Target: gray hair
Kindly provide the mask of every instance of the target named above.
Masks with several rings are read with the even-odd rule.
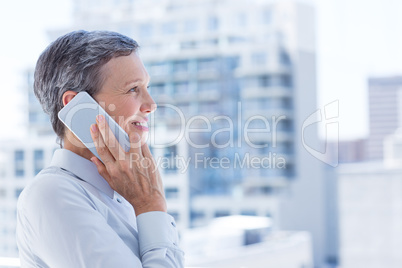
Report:
[[[59,139],[62,141],[65,133],[65,128],[62,122],[58,118],[58,113],[63,107],[62,95],[69,90],[77,92],[85,91],[92,96],[98,92],[104,82],[100,72],[101,68],[111,59],[115,57],[130,55],[132,52],[136,52],[139,46],[136,41],[128,37],[115,32],[105,31],[95,31],[89,32],[80,30],[72,32],[60,37],[48,46],[40,56],[37,62],[34,77],[34,91],[35,95],[41,104],[44,112],[48,114],[53,128]]]

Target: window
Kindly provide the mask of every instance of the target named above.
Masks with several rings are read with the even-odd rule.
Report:
[[[157,95],[161,95],[165,94],[165,84],[156,84],[151,86],[150,85],[151,93],[152,95],[157,96]]]
[[[189,103],[186,103],[178,105],[178,109],[183,113],[186,118],[186,116],[190,116],[192,115],[191,112],[190,105]]]
[[[33,90],[29,90],[28,94],[28,98],[29,104],[34,105],[39,105],[39,103],[34,94]],[[29,82],[29,85],[32,85],[33,84],[33,80],[32,82]]]
[[[224,59],[225,65],[225,69],[231,71],[237,68],[239,64],[239,58],[237,57],[229,57]]]
[[[272,14],[271,10],[267,9],[266,9],[262,11],[261,16],[261,20],[263,24],[270,24],[272,21]]]
[[[272,78],[269,76],[265,76],[267,75],[258,77],[258,86],[261,87],[267,87],[271,86],[272,82],[271,83]]]
[[[228,37],[228,42],[231,44],[239,44],[247,42],[247,39],[243,37],[237,36],[230,36],[232,37]]]
[[[257,111],[266,110],[272,107],[272,100],[269,98],[259,98],[261,99],[256,99],[248,100],[244,102],[244,109],[251,111]],[[255,121],[262,121],[260,120],[252,120]]]
[[[165,191],[165,195],[167,199],[177,199],[179,196],[179,192],[178,188],[166,188]]]
[[[245,210],[240,213],[242,215],[251,216],[255,216],[258,214],[254,211],[250,210]]]
[[[34,172],[35,176],[37,174],[43,169],[44,165],[44,154],[43,150],[35,150],[34,153]]]
[[[228,211],[216,211],[214,217],[221,217],[230,216],[230,212]]]
[[[173,72],[176,73],[187,73],[188,71],[188,61],[177,61],[173,63]]]
[[[140,25],[139,30],[139,34],[141,38],[150,38],[153,34],[153,28],[151,24],[142,24],[144,25]]]
[[[247,15],[244,13],[238,13],[235,19],[235,25],[238,27],[245,27],[247,24]]]
[[[287,109],[292,108],[293,104],[292,106],[292,99],[290,98],[283,98],[282,101],[282,107]]]
[[[8,213],[7,209],[3,208],[1,208],[0,211],[0,219],[5,219],[6,218]]]
[[[292,121],[289,119],[282,119],[284,120],[280,120],[277,124],[277,130],[284,131],[291,131],[292,129]]]
[[[4,179],[4,178],[6,175],[6,163],[4,163],[0,162],[0,179]]]
[[[190,216],[191,220],[194,221],[192,220],[197,220],[204,219],[205,217],[205,213],[202,211],[191,211]]]
[[[198,91],[201,92],[215,92],[219,90],[219,85],[218,81],[214,80],[211,80],[207,81],[200,81],[198,84]]]
[[[275,147],[271,149],[277,153],[282,154],[291,153],[293,149],[292,144],[291,142],[277,142]]]
[[[174,85],[174,93],[177,94],[181,95],[188,94],[189,92],[189,85],[187,81],[186,82],[182,82],[176,83]]]
[[[208,30],[213,31],[217,30],[219,27],[219,19],[217,17],[213,16],[212,16],[208,18],[207,27]]]
[[[289,54],[287,52],[283,51],[281,51],[280,54],[280,63],[285,66],[289,66],[291,64]]]
[[[284,173],[287,175],[285,176],[292,177],[295,175],[295,168],[293,164],[286,164],[286,166],[284,170]]]
[[[253,65],[265,65],[267,62],[267,57],[266,53],[260,52],[256,53],[253,53],[251,56],[251,61]]]
[[[178,168],[177,169],[175,158],[176,160],[177,152],[177,147],[175,144],[174,146],[166,147],[164,150],[164,160],[166,164],[164,166],[164,171],[167,173],[176,173]]]
[[[22,150],[16,150],[14,153],[15,174],[16,177],[22,177],[25,175],[24,164],[24,151]]]
[[[180,45],[181,49],[196,49],[198,45],[197,42],[193,41],[183,41],[185,42],[181,42]]]
[[[200,59],[198,62],[198,70],[199,72],[210,71],[214,71],[218,70],[218,63],[216,59]]]
[[[271,80],[271,85],[274,86],[291,87],[292,85],[292,80],[290,75],[279,75],[277,76],[273,76]]]
[[[159,76],[168,75],[169,71],[169,67],[167,63],[165,62],[159,62],[157,63],[153,63],[149,65],[149,70],[151,78],[153,76]]]
[[[23,189],[21,188],[19,188],[15,190],[15,197],[18,198],[21,193]]]
[[[217,102],[204,102],[206,103],[201,103],[199,106],[199,111],[202,115],[203,114],[215,113],[219,111],[219,106]]]
[[[195,20],[187,20],[184,24],[184,31],[187,33],[193,33],[198,31],[198,22]]]
[[[32,123],[36,123],[38,121],[37,116],[38,115],[37,112],[34,112],[30,111],[29,114],[29,122]]]
[[[0,199],[1,199],[5,198],[7,193],[6,189],[0,188]]]
[[[179,220],[179,213],[176,211],[168,211],[168,214],[172,216],[177,223]]]
[[[289,87],[293,86],[292,85],[292,80],[290,75],[282,75],[280,79],[281,82],[280,82],[282,86]]]
[[[170,35],[176,33],[177,29],[176,28],[176,23],[174,22],[167,22],[162,25],[162,33],[166,35]]]

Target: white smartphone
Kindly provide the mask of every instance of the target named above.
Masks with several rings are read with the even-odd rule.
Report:
[[[92,124],[96,124],[96,116],[100,114],[104,116],[110,128],[123,149],[127,152],[130,150],[130,143],[128,134],[119,126],[113,118],[109,116],[101,106],[86,92],[79,92],[72,100],[59,111],[58,117],[77,138],[100,160],[102,161],[98,154],[94,143],[91,136],[90,127]]]

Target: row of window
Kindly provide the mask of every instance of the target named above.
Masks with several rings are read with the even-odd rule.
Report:
[[[23,150],[16,150],[14,153],[14,175],[17,177],[23,177],[26,175],[25,172],[25,162],[26,152]],[[33,174],[35,175],[37,174],[43,169],[44,165],[44,151],[40,149],[37,149],[33,151]]]
[[[174,119],[180,120],[180,116],[186,117],[194,115],[212,115],[210,114],[216,115],[220,114],[221,106],[218,101],[207,101],[203,102],[199,102],[196,106],[189,103],[185,103],[175,106],[169,106],[161,104],[158,107],[155,113],[155,117],[168,117],[173,120]]]
[[[240,66],[240,57],[232,56],[234,57],[218,58],[207,58],[199,59],[181,60],[169,62],[167,61],[162,62],[146,63],[145,65],[151,76],[164,76],[172,74],[184,74],[210,72],[223,72],[232,71]],[[287,84],[286,85],[290,86],[289,75],[284,75],[280,76],[276,75],[260,77],[262,84],[274,85],[278,84],[281,85]],[[268,53],[260,51],[262,52],[255,52],[250,55],[250,62],[252,66],[266,66],[268,63]],[[290,66],[290,57],[286,52],[282,51],[279,56],[279,61],[282,66]],[[197,44],[189,45],[189,47],[197,47]]]
[[[287,88],[292,86],[292,80],[291,75],[287,74],[284,74],[280,75],[270,75],[254,76],[241,79],[240,83],[242,88],[256,88],[275,87],[283,87]]]
[[[191,211],[190,215],[191,221],[201,220],[206,218],[206,213],[203,211]],[[234,215],[228,210],[219,210],[213,213],[215,218],[220,217],[222,217]],[[235,215],[253,216],[257,216],[259,214],[254,210],[250,210],[252,209],[248,210],[242,210],[240,213]],[[269,213],[266,214],[267,217],[271,217],[271,214]]]
[[[156,76],[161,76],[173,74],[181,74],[209,72],[219,71],[232,70],[236,68],[238,64],[238,57],[229,57],[224,59],[214,58],[208,58],[189,60],[182,60],[170,62],[162,62],[146,63],[145,65],[151,77]]]
[[[163,83],[159,83],[151,85],[150,89],[151,91],[151,95],[156,96],[160,95],[169,94],[169,88],[173,89],[172,95],[186,95],[192,93],[194,88],[199,92],[219,92],[221,88],[221,83],[216,80],[207,80],[203,81],[198,81],[195,85],[191,85],[189,81],[185,81],[181,82],[173,83],[171,87],[167,84]]]
[[[246,111],[259,111],[263,110],[282,109],[288,109],[292,108],[292,101],[290,97],[283,97],[281,98],[274,97],[270,98],[267,98],[249,99],[241,102],[242,106],[242,110],[243,109]]]
[[[253,13],[252,16],[243,12],[237,14],[234,18],[229,18],[226,22],[221,18],[212,15],[207,18],[206,21],[201,21],[197,19],[189,19],[182,21],[171,21],[165,22],[159,25],[148,23],[140,25],[134,35],[138,35],[142,39],[147,39],[162,35],[172,35],[181,33],[190,34],[195,34],[201,31],[206,30],[212,32],[220,30],[222,27],[229,28],[234,28],[236,29],[251,26],[255,27],[257,23],[265,25],[270,24],[272,19],[270,10],[264,9],[258,14]],[[259,18],[256,22],[254,18]]]
[[[200,80],[193,83],[187,81],[183,81],[172,83],[155,83],[150,86],[151,95],[155,96],[167,94],[170,95],[188,95],[196,92],[209,93],[222,92],[222,83],[217,80]],[[291,86],[291,80],[289,76],[284,75],[282,76],[272,77],[268,76],[264,76],[242,79],[240,83],[244,90],[248,90],[251,88],[261,88],[261,90],[270,90],[267,88],[277,86],[286,88]],[[264,99],[263,101],[269,102],[268,107],[275,106],[276,107],[291,108],[291,98],[276,99],[270,98],[272,99]],[[257,106],[267,107],[265,103]],[[251,104],[251,100],[250,105],[256,108],[255,104]],[[257,103],[259,100],[255,100]]]
[[[7,190],[3,188],[0,188],[0,199],[5,199],[7,196]],[[18,188],[14,190],[14,196],[17,200],[18,198],[21,193],[23,189],[22,188]]]

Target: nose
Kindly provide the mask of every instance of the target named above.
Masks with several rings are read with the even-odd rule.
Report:
[[[142,104],[140,108],[140,111],[145,114],[151,113],[155,111],[157,109],[157,105],[153,99],[150,95],[148,91],[146,91],[143,96],[143,99]]]

